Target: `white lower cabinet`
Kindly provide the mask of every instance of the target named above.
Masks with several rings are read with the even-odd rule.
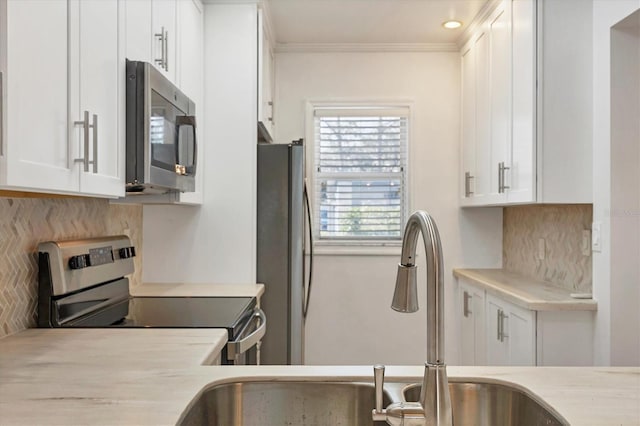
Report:
[[[460,345],[461,353],[461,365],[484,365],[486,359],[484,338],[485,332],[485,298],[484,291],[466,283],[460,280],[459,303],[461,324]]]
[[[458,307],[461,365],[560,366],[593,366],[593,331],[594,311],[558,310],[540,311],[525,309],[486,291],[484,287],[463,278],[458,278]]]
[[[486,360],[486,365],[506,365],[529,366],[536,365],[536,311],[525,310],[492,295],[486,295],[486,326],[485,330]]]

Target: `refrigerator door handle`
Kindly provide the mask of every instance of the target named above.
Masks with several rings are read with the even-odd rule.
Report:
[[[304,180],[304,185],[303,194],[306,207],[308,224],[309,246],[309,274],[308,285],[304,289],[305,298],[303,308],[303,319],[306,319],[308,312],[311,292],[313,271],[313,262],[314,258],[313,253],[313,248],[314,244],[313,241],[312,216],[306,177]],[[303,272],[304,270],[304,266],[305,262],[303,262]]]

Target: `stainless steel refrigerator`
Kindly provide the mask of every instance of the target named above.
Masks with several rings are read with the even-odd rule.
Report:
[[[261,307],[267,316],[267,328],[260,350],[260,363],[267,365],[296,365],[304,363],[304,326],[310,290],[312,267],[312,252],[308,268],[305,262],[305,229],[310,230],[310,212],[305,190],[304,167],[304,148],[301,140],[288,144],[257,144],[257,281],[265,285],[265,292],[261,299]],[[304,223],[309,218],[308,225]]]

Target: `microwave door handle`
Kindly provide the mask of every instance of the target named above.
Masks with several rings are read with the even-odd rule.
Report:
[[[256,308],[254,311],[252,320],[257,317],[261,322],[259,327],[249,335],[239,340],[227,342],[227,359],[230,361],[234,361],[236,356],[245,352],[249,349],[257,344],[263,337],[266,331],[266,326],[267,322],[265,313],[260,308]]]
[[[192,166],[186,167],[187,174],[195,174],[195,170],[197,163],[197,149],[196,126],[196,116],[177,116],[176,121],[176,128],[178,136],[180,127],[185,126],[191,126],[193,133],[193,156],[194,160]],[[176,144],[176,159],[179,164],[180,162],[180,148],[179,144]]]

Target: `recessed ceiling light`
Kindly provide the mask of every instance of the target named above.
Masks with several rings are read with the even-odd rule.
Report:
[[[461,27],[462,26],[462,22],[455,20],[451,20],[447,21],[442,24],[444,28],[451,29],[456,29]]]

